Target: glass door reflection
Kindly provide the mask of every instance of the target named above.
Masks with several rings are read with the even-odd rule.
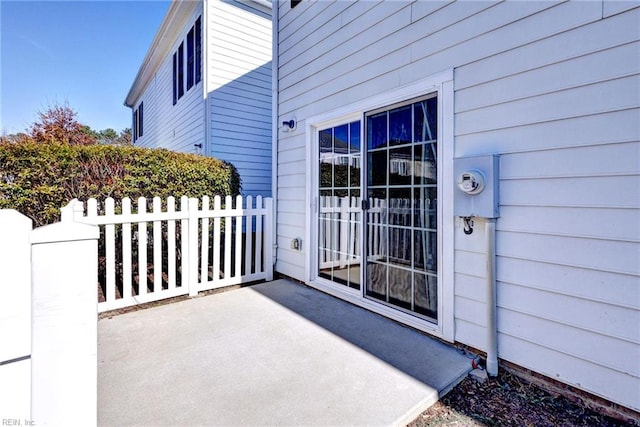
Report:
[[[437,97],[429,96],[421,99],[375,111],[366,115],[366,155],[367,197],[370,205],[367,212],[366,273],[365,297],[437,322],[437,271]]]
[[[360,174],[361,166],[360,121],[349,123],[319,131],[319,175],[318,232],[318,276],[349,288],[360,289],[361,239],[361,197]]]

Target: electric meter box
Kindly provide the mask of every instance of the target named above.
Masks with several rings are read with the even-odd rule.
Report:
[[[482,156],[454,158],[454,178],[455,182],[454,197],[454,215],[461,217],[474,217],[495,218],[499,217],[499,155],[486,155]]]

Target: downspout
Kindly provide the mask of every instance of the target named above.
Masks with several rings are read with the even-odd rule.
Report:
[[[208,73],[209,69],[208,58],[208,43],[209,39],[208,34],[208,0],[203,0],[202,5],[202,17],[201,21],[202,29],[202,39],[201,44],[202,48],[201,52],[202,58],[202,79],[203,91],[204,113],[204,148],[202,151],[203,155],[210,156],[211,151],[210,132],[210,108],[208,96],[209,91],[208,84]]]
[[[496,222],[496,218],[486,218],[485,226],[486,244],[486,307],[487,329],[487,353],[486,370],[488,375],[493,376],[497,376],[498,372],[498,366],[497,351],[498,347],[497,336],[497,320],[496,316],[497,306],[496,265],[496,251],[495,247],[496,233],[495,228]]]
[[[272,217],[273,249],[273,265],[275,270],[277,258],[277,227],[278,197],[278,139],[279,95],[279,33],[278,28],[279,16],[279,0],[272,1],[272,99],[272,185],[273,213]]]

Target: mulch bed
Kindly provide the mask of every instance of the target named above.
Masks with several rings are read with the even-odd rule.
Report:
[[[437,403],[424,412],[408,425],[412,427],[443,426],[539,426],[565,427],[582,426],[607,427],[640,425],[632,422],[625,423],[597,413],[585,407],[570,401],[562,396],[554,396],[531,384],[505,371],[501,370],[497,378],[491,378],[482,384],[469,377],[464,380]]]

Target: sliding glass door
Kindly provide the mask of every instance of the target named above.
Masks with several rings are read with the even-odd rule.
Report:
[[[321,129],[318,133],[317,276],[350,289],[360,297],[435,322],[438,317],[438,255],[437,251],[438,233],[437,203],[438,199],[437,164],[437,96],[433,94],[365,113],[362,121],[355,121]],[[361,134],[365,140],[361,143]]]

